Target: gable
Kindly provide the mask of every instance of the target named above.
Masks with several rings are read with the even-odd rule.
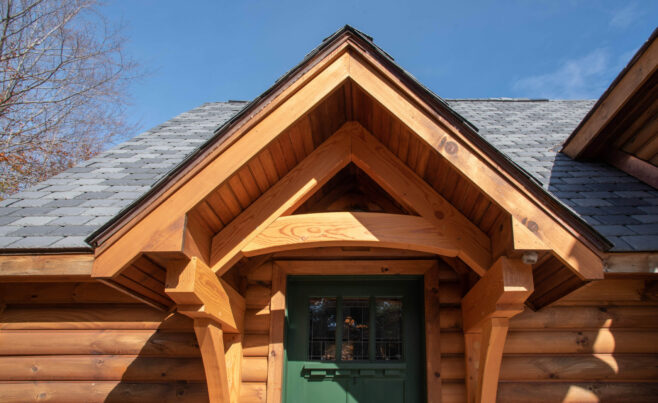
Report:
[[[134,262],[144,257],[164,267],[170,259],[198,258],[221,276],[245,255],[256,253],[249,243],[281,218],[301,209],[317,194],[349,164],[357,165],[382,191],[393,208],[421,217],[438,230],[431,252],[460,259],[482,276],[497,256],[539,251],[534,269],[549,280],[542,294],[548,302],[558,294],[570,291],[588,280],[602,277],[602,264],[595,245],[579,231],[584,225],[546,201],[545,192],[471,130],[470,126],[442,103],[432,103],[389,65],[364,50],[368,43],[346,30],[309,66],[264,106],[251,106],[259,111],[241,124],[228,125],[215,144],[204,147],[190,163],[174,175],[148,203],[130,214],[111,231],[99,236],[93,275],[111,283],[117,276],[126,277]],[[389,217],[424,231],[426,223],[401,214]],[[374,220],[360,220],[361,230],[372,234]],[[423,239],[408,246],[426,252]]]

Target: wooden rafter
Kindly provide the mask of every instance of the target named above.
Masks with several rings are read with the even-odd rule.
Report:
[[[462,300],[462,311],[466,353],[467,385],[468,402],[495,402],[502,355],[509,324],[509,319],[523,311],[525,302],[534,289],[533,285],[532,268],[516,259],[510,259],[503,256],[495,262],[485,276],[481,278]]]
[[[241,251],[246,257],[301,248],[341,246],[371,246],[414,250],[448,256],[457,256],[460,252],[461,242],[443,232],[432,223],[422,217],[396,214],[357,212],[337,212],[333,213],[319,213],[292,215],[278,218],[250,241]]]
[[[220,275],[227,271],[231,266],[241,258],[241,250],[261,231],[279,217],[296,209],[341,169],[349,163],[349,153],[351,137],[351,125],[345,125],[335,133],[301,162],[297,166],[253,203],[239,216],[215,236],[212,241],[211,259],[213,271]]]
[[[472,267],[478,274],[483,275],[491,263],[490,238],[485,234],[400,160],[360,125],[354,122],[354,137],[352,141],[352,156],[354,163],[370,176],[397,201],[408,209],[414,211],[437,227],[442,234],[448,239],[453,239],[458,246],[458,256]]]

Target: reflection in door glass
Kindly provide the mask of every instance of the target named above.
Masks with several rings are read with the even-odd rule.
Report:
[[[310,298],[309,303],[310,328],[309,331],[309,349],[308,354],[309,360],[335,360],[335,356],[336,348],[335,343],[336,321],[336,298],[325,298]]]
[[[369,298],[345,298],[343,301],[342,315],[343,319],[343,329],[341,355],[341,360],[345,361],[354,360],[367,360],[369,357],[368,353],[369,335],[368,325],[369,319]]]
[[[402,345],[402,302],[400,298],[376,298],[375,303],[376,331],[376,339],[375,344],[377,360],[400,360],[403,358]]]

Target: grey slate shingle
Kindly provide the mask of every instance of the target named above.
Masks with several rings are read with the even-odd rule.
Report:
[[[658,213],[658,198],[654,189],[632,177],[604,163],[578,162],[558,152],[563,142],[591,108],[595,101],[538,101],[448,100],[450,106],[479,128],[479,133],[488,141],[524,169],[530,173],[550,192],[614,244],[613,251],[658,250],[658,229],[635,225],[651,222]]]
[[[0,202],[0,248],[89,248],[84,239],[128,205],[145,193],[163,176],[173,168],[188,154],[212,136],[214,129],[229,119],[243,107],[245,103],[209,103],[182,114],[103,153],[33,187]],[[21,234],[16,236],[7,234]]]
[[[214,130],[240,110],[245,103],[209,103],[182,114],[103,153],[0,203],[0,248],[87,248],[84,239],[121,210],[145,193],[185,157],[211,137]],[[484,100],[447,100],[449,105],[476,126],[483,137],[541,183],[544,188],[613,243],[615,251],[658,250],[658,191],[603,163],[576,162],[558,152],[563,142],[596,101],[541,101],[488,99]],[[33,223],[28,227],[20,222]],[[11,233],[26,234],[17,237]]]

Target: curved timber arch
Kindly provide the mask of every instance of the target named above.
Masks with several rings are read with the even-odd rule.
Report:
[[[303,214],[280,217],[270,224],[247,244],[241,251],[246,257],[305,248],[347,246],[361,246],[406,249],[452,257],[458,256],[460,252],[459,242],[453,237],[443,233],[434,225],[423,217],[395,214],[364,212],[332,212],[324,213]]]

